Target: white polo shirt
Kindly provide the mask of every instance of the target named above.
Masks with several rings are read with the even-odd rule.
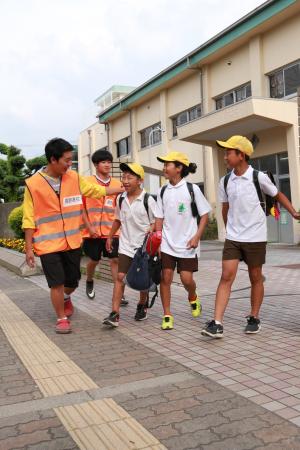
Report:
[[[255,186],[253,182],[253,169],[250,165],[246,172],[242,176],[237,176],[232,170],[227,186],[227,196],[224,187],[224,177],[220,180],[219,187],[219,201],[223,203],[228,202],[229,207],[226,230],[226,238],[230,240],[241,242],[267,242],[267,225],[266,216],[261,206]],[[258,179],[262,192],[273,197],[278,194],[278,189],[271,181],[267,175],[259,171]]]
[[[119,253],[124,254],[130,257],[133,257],[136,251],[143,243],[147,231],[148,233],[151,224],[155,222],[156,207],[156,203],[153,197],[149,196],[148,200],[149,218],[145,208],[144,203],[145,190],[143,190],[141,194],[130,204],[127,197],[127,193],[123,193],[124,199],[122,202],[121,211],[119,207],[119,196],[118,196],[115,213],[116,217],[121,223],[121,229],[119,241]]]
[[[187,185],[186,180],[182,179],[178,184],[174,185],[168,183],[163,195],[163,199],[161,199],[161,189],[159,190],[157,198],[157,212],[156,217],[164,220],[163,225],[161,251],[170,255],[182,258],[192,258],[199,253],[199,249],[187,249],[187,242],[196,234],[198,227],[196,218],[192,216],[191,205],[191,197]],[[211,211],[211,208],[198,186],[193,185],[195,200],[199,215],[201,216]]]

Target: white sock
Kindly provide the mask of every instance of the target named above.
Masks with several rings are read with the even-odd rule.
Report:
[[[66,301],[70,299],[70,294],[68,294],[64,293],[64,301]]]
[[[215,320],[215,322],[217,325],[221,325],[223,324],[219,321]]]

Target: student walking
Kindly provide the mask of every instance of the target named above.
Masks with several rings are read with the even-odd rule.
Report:
[[[126,192],[118,197],[116,209],[116,217],[107,240],[107,250],[112,251],[112,238],[121,227],[119,242],[118,273],[114,286],[112,301],[112,311],[109,316],[104,319],[103,324],[116,328],[119,324],[119,313],[122,296],[124,292],[124,279],[129,269],[136,251],[143,243],[146,233],[153,230],[155,219],[156,203],[152,196],[145,196],[146,193],[142,186],[144,178],[144,171],[143,167],[136,163],[121,163],[120,168],[123,173],[122,178],[122,182]],[[140,292],[140,298],[134,319],[138,321],[147,319],[147,292]]]
[[[89,257],[86,269],[87,273],[86,286],[86,294],[91,301],[95,297],[94,280],[93,280],[96,267],[100,263],[101,256],[109,258],[112,277],[115,283],[118,272],[118,261],[119,231],[112,238],[111,252],[106,251],[106,241],[112,226],[115,219],[116,195],[107,195],[98,199],[94,198],[83,197],[84,210],[83,211],[83,217],[86,227],[83,233],[83,248],[85,255]],[[111,153],[106,150],[97,150],[92,156],[92,160],[97,174],[86,178],[88,182],[106,187],[121,188],[121,181],[111,177],[111,173],[113,158]],[[122,297],[121,305],[126,306],[129,302]]]
[[[193,272],[198,271],[198,264],[199,242],[206,226],[208,221],[208,214],[212,209],[198,186],[186,182],[185,178],[190,173],[196,173],[196,164],[189,162],[187,155],[179,152],[171,152],[163,157],[156,157],[159,161],[164,163],[164,177],[170,181],[159,190],[157,198],[157,211],[155,229],[162,232],[161,256],[162,262],[162,278],[160,290],[164,314],[162,321],[162,330],[174,329],[174,319],[171,313],[170,305],[171,301],[171,286],[176,266],[182,282],[188,294],[188,299],[193,317],[198,317],[202,311],[200,300],[196,290],[196,284],[193,278]],[[197,214],[201,217],[198,226],[197,222]]]
[[[68,333],[72,330],[69,318],[73,313],[73,306],[70,295],[77,287],[80,277],[80,261],[82,236],[80,230],[82,223],[82,194],[88,197],[99,198],[103,196],[117,194],[124,190],[120,187],[104,187],[89,183],[76,172],[70,169],[72,162],[72,144],[60,138],[54,138],[48,142],[45,148],[45,152],[48,164],[35,174],[26,180],[24,199],[23,228],[25,232],[26,250],[26,262],[30,267],[34,267],[34,252],[40,257],[42,265],[50,290],[51,300],[57,316],[56,333]]]
[[[202,335],[218,338],[223,338],[223,318],[230,296],[232,283],[234,282],[237,272],[239,263],[242,259],[247,265],[251,286],[251,311],[247,319],[245,333],[250,334],[258,333],[261,329],[259,314],[264,295],[262,267],[265,262],[267,237],[267,226],[265,210],[259,199],[255,177],[257,177],[258,187],[262,193],[274,198],[296,219],[300,219],[300,214],[296,212],[292,205],[285,195],[279,191],[266,174],[255,171],[249,164],[249,160],[254,151],[252,144],[245,136],[232,136],[226,141],[216,141],[218,146],[225,151],[225,161],[231,170],[230,175],[221,179],[219,186],[219,199],[222,204],[222,214],[226,229],[226,238],[223,251],[222,262],[222,273],[216,295],[214,320],[209,321],[202,331]]]

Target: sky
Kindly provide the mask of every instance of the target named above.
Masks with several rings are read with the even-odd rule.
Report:
[[[50,0],[0,0],[0,143],[18,146],[27,159],[41,154],[48,139],[58,136],[76,144],[81,130],[96,122],[97,109],[93,101],[114,84],[136,86],[140,85],[260,5],[263,1],[247,0],[240,2],[232,0]]]

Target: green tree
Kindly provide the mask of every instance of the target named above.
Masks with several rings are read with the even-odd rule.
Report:
[[[23,195],[22,191],[20,188],[24,183],[24,171],[26,159],[22,154],[21,156],[21,150],[14,146],[9,146],[0,143],[0,153],[6,156],[6,158],[0,160],[0,196],[7,202],[11,202],[21,200]]]
[[[35,157],[26,161],[27,170],[26,171],[26,175],[28,176],[32,175],[38,171],[42,167],[47,165],[47,161],[46,156],[37,156],[39,157]]]

